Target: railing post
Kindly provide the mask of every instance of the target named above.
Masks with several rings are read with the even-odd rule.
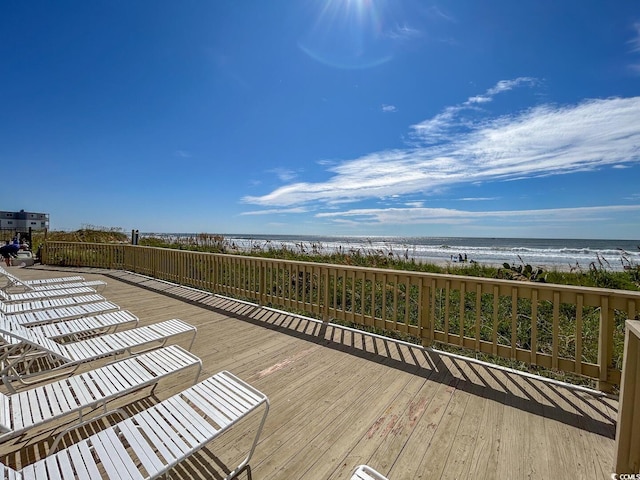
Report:
[[[623,360],[621,388],[619,397],[618,416],[616,432],[615,472],[619,474],[640,474],[640,321],[627,320]]]
[[[218,266],[220,262],[218,260],[219,257],[215,254],[213,254],[212,260],[211,283],[211,287],[210,289],[212,293],[216,293],[217,291],[218,279]]]
[[[423,346],[428,347],[432,345],[433,341],[433,306],[432,297],[435,291],[435,281],[425,276],[422,280],[422,284],[420,290],[422,297],[420,300],[421,304],[419,324],[421,340]]]
[[[321,272],[319,278],[322,278],[323,291],[322,292],[322,301],[320,301],[321,292],[318,292],[318,302],[322,309],[322,322],[327,323],[330,321],[329,310],[330,293],[329,292],[330,280],[329,269],[325,267],[321,267],[320,272]],[[375,287],[375,279],[374,281],[374,289]]]
[[[44,265],[48,263],[48,251],[49,247],[47,243],[45,242],[40,246],[39,259],[41,264]]]
[[[266,262],[262,260],[258,260],[259,270],[259,305],[262,306],[265,304],[265,294],[266,278],[266,274],[267,268],[265,264]]]
[[[609,381],[609,368],[612,367],[613,357],[614,311],[610,306],[609,297],[602,297],[601,303],[600,316],[599,341],[598,356],[598,362],[600,369],[600,374],[597,383],[597,389],[603,392],[611,392],[614,386]]]

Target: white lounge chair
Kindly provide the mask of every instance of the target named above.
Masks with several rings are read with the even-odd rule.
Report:
[[[37,286],[51,284],[58,284],[70,282],[77,282],[86,280],[81,276],[76,275],[74,276],[70,276],[50,278],[39,279],[21,280],[21,282],[30,286]],[[7,270],[0,266],[0,276],[8,277],[7,278],[9,281],[8,275],[15,277]]]
[[[120,311],[111,312],[69,320],[52,322],[29,327],[30,330],[38,334],[52,339],[69,338],[73,341],[79,340],[79,336],[85,334],[98,334],[113,333],[123,326],[136,327],[139,322],[138,317],[125,310],[118,310]]]
[[[81,340],[88,335],[97,335],[111,333],[115,333],[122,325],[127,325],[136,327],[140,320],[130,312],[121,310],[97,315],[68,320],[27,327],[29,331],[50,339],[76,342]],[[23,328],[23,325],[16,323],[5,315],[0,312],[0,325],[12,329],[16,327]],[[2,340],[9,345],[15,345],[20,343],[20,340],[14,337],[2,337]],[[1,341],[0,348],[3,348]]]
[[[54,307],[44,309],[4,314],[0,311],[0,316],[4,315],[6,319],[10,320],[24,326],[31,326],[92,316],[104,313],[117,311],[121,309],[117,304],[107,301],[98,301],[91,303],[86,303],[68,306]]]
[[[72,282],[56,283],[49,282],[39,285],[30,284],[22,280],[16,276],[0,267],[0,276],[4,276],[7,281],[6,285],[0,289],[6,293],[21,293],[39,291],[44,291],[82,287],[90,287],[97,291],[101,291],[106,286],[106,282],[99,280],[86,281],[81,277],[76,277],[78,280]]]
[[[351,480],[388,480],[387,478],[368,465],[359,465],[355,470],[352,475]]]
[[[88,287],[93,289],[99,293],[103,291],[107,284],[105,281],[99,280],[90,280],[86,281],[70,282],[62,284],[52,284],[36,286],[27,286],[30,288],[27,289],[23,287],[25,292],[29,291],[36,292],[47,292],[55,290],[84,287]]]
[[[12,314],[16,313],[43,310],[60,307],[94,303],[106,301],[105,297],[95,293],[92,294],[67,297],[45,299],[19,303],[7,303],[0,301],[0,312],[7,314]]]
[[[31,286],[37,286],[48,285],[61,284],[71,282],[85,281],[85,278],[81,276],[68,276],[66,277],[60,277],[40,279],[22,280],[24,284],[25,283]]]
[[[0,394],[0,442],[31,432],[56,419],[72,414],[78,414],[79,422],[83,422],[83,411],[100,407],[104,408],[104,414],[107,414],[107,402],[116,398],[149,386],[155,388],[161,379],[193,367],[198,367],[193,384],[197,381],[201,371],[202,363],[199,358],[176,345],[172,345],[111,363],[103,367],[51,383],[26,390],[10,395]]]
[[[182,334],[191,334],[191,340],[188,349],[192,347],[197,331],[195,327],[177,319],[167,320],[153,324],[86,339],[81,341],[60,344],[29,329],[5,320],[0,320],[0,336],[6,341],[0,359],[0,374],[5,385],[11,389],[11,381],[17,381],[28,385],[30,377],[37,377],[39,382],[46,378],[52,378],[76,369],[82,364],[107,357],[114,357],[118,355],[140,353],[140,348],[149,349],[164,346],[170,339]],[[39,366],[45,358],[51,360],[46,369],[38,368],[33,372],[32,366]]]
[[[20,302],[27,302],[48,299],[53,299],[61,297],[70,297],[96,293],[95,289],[91,287],[76,287],[72,288],[67,288],[34,292],[10,293],[0,290],[0,299],[4,304]]]
[[[227,479],[234,477],[248,464],[254,452],[269,410],[269,401],[265,395],[229,372],[223,371],[139,413],[62,450],[17,471],[5,466],[3,478],[19,480],[78,479],[154,479],[167,474],[174,467],[184,461],[259,408],[264,407],[264,412],[252,444],[245,459],[227,475]]]

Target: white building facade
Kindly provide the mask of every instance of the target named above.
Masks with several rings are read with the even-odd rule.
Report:
[[[44,213],[28,212],[21,210],[18,212],[4,211],[0,211],[0,230],[12,230],[18,232],[28,232],[30,228],[32,231],[49,230],[49,213]]]

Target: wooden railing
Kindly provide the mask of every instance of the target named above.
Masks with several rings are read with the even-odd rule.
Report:
[[[640,474],[640,321],[627,321],[627,333],[625,341],[623,374],[618,413],[618,426],[616,432],[615,472],[619,474]]]
[[[54,265],[87,266],[126,270],[216,293],[224,294],[315,316],[326,321],[339,320],[411,336],[424,345],[436,343],[450,345],[527,364],[553,369],[594,379],[601,391],[609,391],[620,384],[625,320],[636,318],[640,311],[640,292],[579,287],[472,277],[356,267],[308,262],[299,262],[235,255],[215,254],[128,245],[46,242],[42,252],[43,263]]]

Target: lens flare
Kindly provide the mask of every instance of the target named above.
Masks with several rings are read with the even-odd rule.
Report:
[[[298,45],[301,50],[311,58],[321,63],[335,68],[350,69],[359,69],[375,67],[393,59],[392,43],[389,37],[385,35],[383,19],[384,6],[382,0],[327,0],[313,14],[311,25],[305,35],[299,40]]]

